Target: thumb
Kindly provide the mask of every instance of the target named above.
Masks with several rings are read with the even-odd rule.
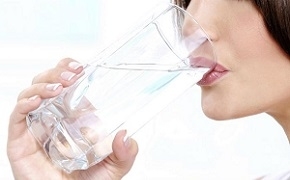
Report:
[[[132,166],[135,160],[136,156],[138,152],[138,147],[137,142],[129,137],[126,137],[127,131],[125,130],[120,130],[116,135],[112,146],[113,152],[110,156],[111,160],[114,161],[114,162],[119,169],[119,171],[122,175],[123,176],[127,173],[128,173]]]

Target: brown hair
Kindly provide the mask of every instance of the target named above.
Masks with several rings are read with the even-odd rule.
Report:
[[[290,0],[250,0],[253,4],[258,9],[264,20],[264,23],[267,29],[271,35],[284,51],[289,57],[290,55]],[[190,0],[173,0],[175,4],[183,8],[187,8],[190,2]]]

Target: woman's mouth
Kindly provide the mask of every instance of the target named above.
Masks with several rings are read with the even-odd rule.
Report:
[[[203,57],[194,57],[196,58],[191,58],[190,61],[192,67],[201,68],[209,68],[209,70],[197,84],[197,85],[202,86],[209,86],[211,85],[219,79],[226,74],[227,74],[228,70],[224,67],[222,65],[218,64],[213,60],[208,59]]]
[[[227,74],[228,70],[221,65],[220,64],[216,64],[210,71],[205,74],[204,75],[202,79],[198,82],[197,81],[197,85],[202,86],[209,86],[211,85],[226,74]]]

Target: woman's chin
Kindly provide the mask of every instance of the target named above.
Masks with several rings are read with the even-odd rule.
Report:
[[[226,118],[219,116],[210,114],[206,114],[205,112],[206,117],[207,117],[212,120],[219,121],[229,120],[231,118]]]
[[[207,109],[203,108],[203,112],[205,115],[207,117],[213,120],[220,121],[233,119],[237,118],[232,115],[229,115],[229,113],[226,113],[221,110],[222,109],[217,110]]]

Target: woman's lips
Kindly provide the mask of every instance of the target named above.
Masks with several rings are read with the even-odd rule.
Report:
[[[196,57],[194,58],[190,58],[190,63],[192,67],[201,68],[209,68],[209,70],[197,84],[197,85],[204,86],[208,86],[212,84],[217,80],[223,76],[229,71],[221,65],[216,63],[214,60],[211,60],[204,57]]]
[[[216,64],[210,71],[206,73],[203,77],[197,84],[197,85],[202,86],[209,86],[211,85],[216,81],[226,74],[227,74],[228,70],[224,68],[224,67],[219,64]]]

